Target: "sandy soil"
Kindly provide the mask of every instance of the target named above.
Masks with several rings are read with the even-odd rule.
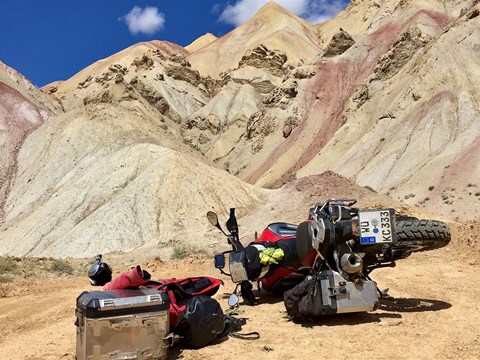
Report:
[[[247,319],[243,332],[258,331],[261,339],[251,341],[234,338],[197,350],[172,349],[168,359],[246,359],[250,358],[273,359],[301,359],[315,357],[374,359],[480,359],[480,337],[477,326],[480,321],[479,289],[476,285],[479,279],[480,261],[479,247],[471,241],[479,236],[479,226],[464,226],[453,226],[454,238],[447,248],[414,255],[398,263],[396,268],[378,270],[372,274],[380,288],[390,288],[390,294],[396,299],[382,301],[380,309],[375,312],[326,317],[313,322],[295,323],[287,319],[282,300],[261,292],[261,303],[254,307],[241,305],[239,316]],[[75,299],[83,290],[93,290],[85,276],[43,277],[20,279],[2,285],[3,296],[0,300],[0,352],[2,359],[75,359]],[[155,278],[205,274],[218,276],[209,258],[193,257],[176,261],[128,254],[109,259],[116,274],[138,263],[151,272]],[[227,309],[226,298],[234,285],[225,277],[225,284],[216,296],[223,308]],[[88,262],[84,260],[76,264],[81,269],[86,268]]]

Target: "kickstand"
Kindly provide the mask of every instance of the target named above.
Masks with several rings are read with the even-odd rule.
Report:
[[[377,284],[376,288],[380,298],[383,299],[388,299],[390,300],[395,298],[393,297],[388,294],[389,288],[383,289],[385,290],[380,290]],[[367,280],[372,281],[373,281],[370,276],[367,275],[366,278]]]
[[[389,288],[382,290],[379,289],[377,285],[377,290],[381,299],[386,299],[390,300],[394,299],[394,297],[388,294]]]

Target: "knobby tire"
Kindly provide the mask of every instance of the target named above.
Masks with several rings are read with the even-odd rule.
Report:
[[[447,224],[443,222],[435,220],[424,220],[413,218],[402,220],[397,222],[397,228],[398,242],[394,248],[407,250],[410,252],[419,252],[432,250],[444,247],[451,241],[451,233]]]

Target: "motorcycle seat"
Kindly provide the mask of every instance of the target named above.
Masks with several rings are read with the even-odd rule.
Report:
[[[267,226],[268,229],[277,235],[282,235],[280,236],[286,235],[290,235],[295,236],[297,231],[297,230],[298,225],[281,222],[275,222],[277,223],[272,223]]]

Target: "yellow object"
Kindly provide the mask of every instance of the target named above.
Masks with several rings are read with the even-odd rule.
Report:
[[[260,263],[264,265],[277,264],[278,264],[278,261],[283,259],[284,255],[284,253],[282,249],[278,248],[268,248],[259,252]]]

